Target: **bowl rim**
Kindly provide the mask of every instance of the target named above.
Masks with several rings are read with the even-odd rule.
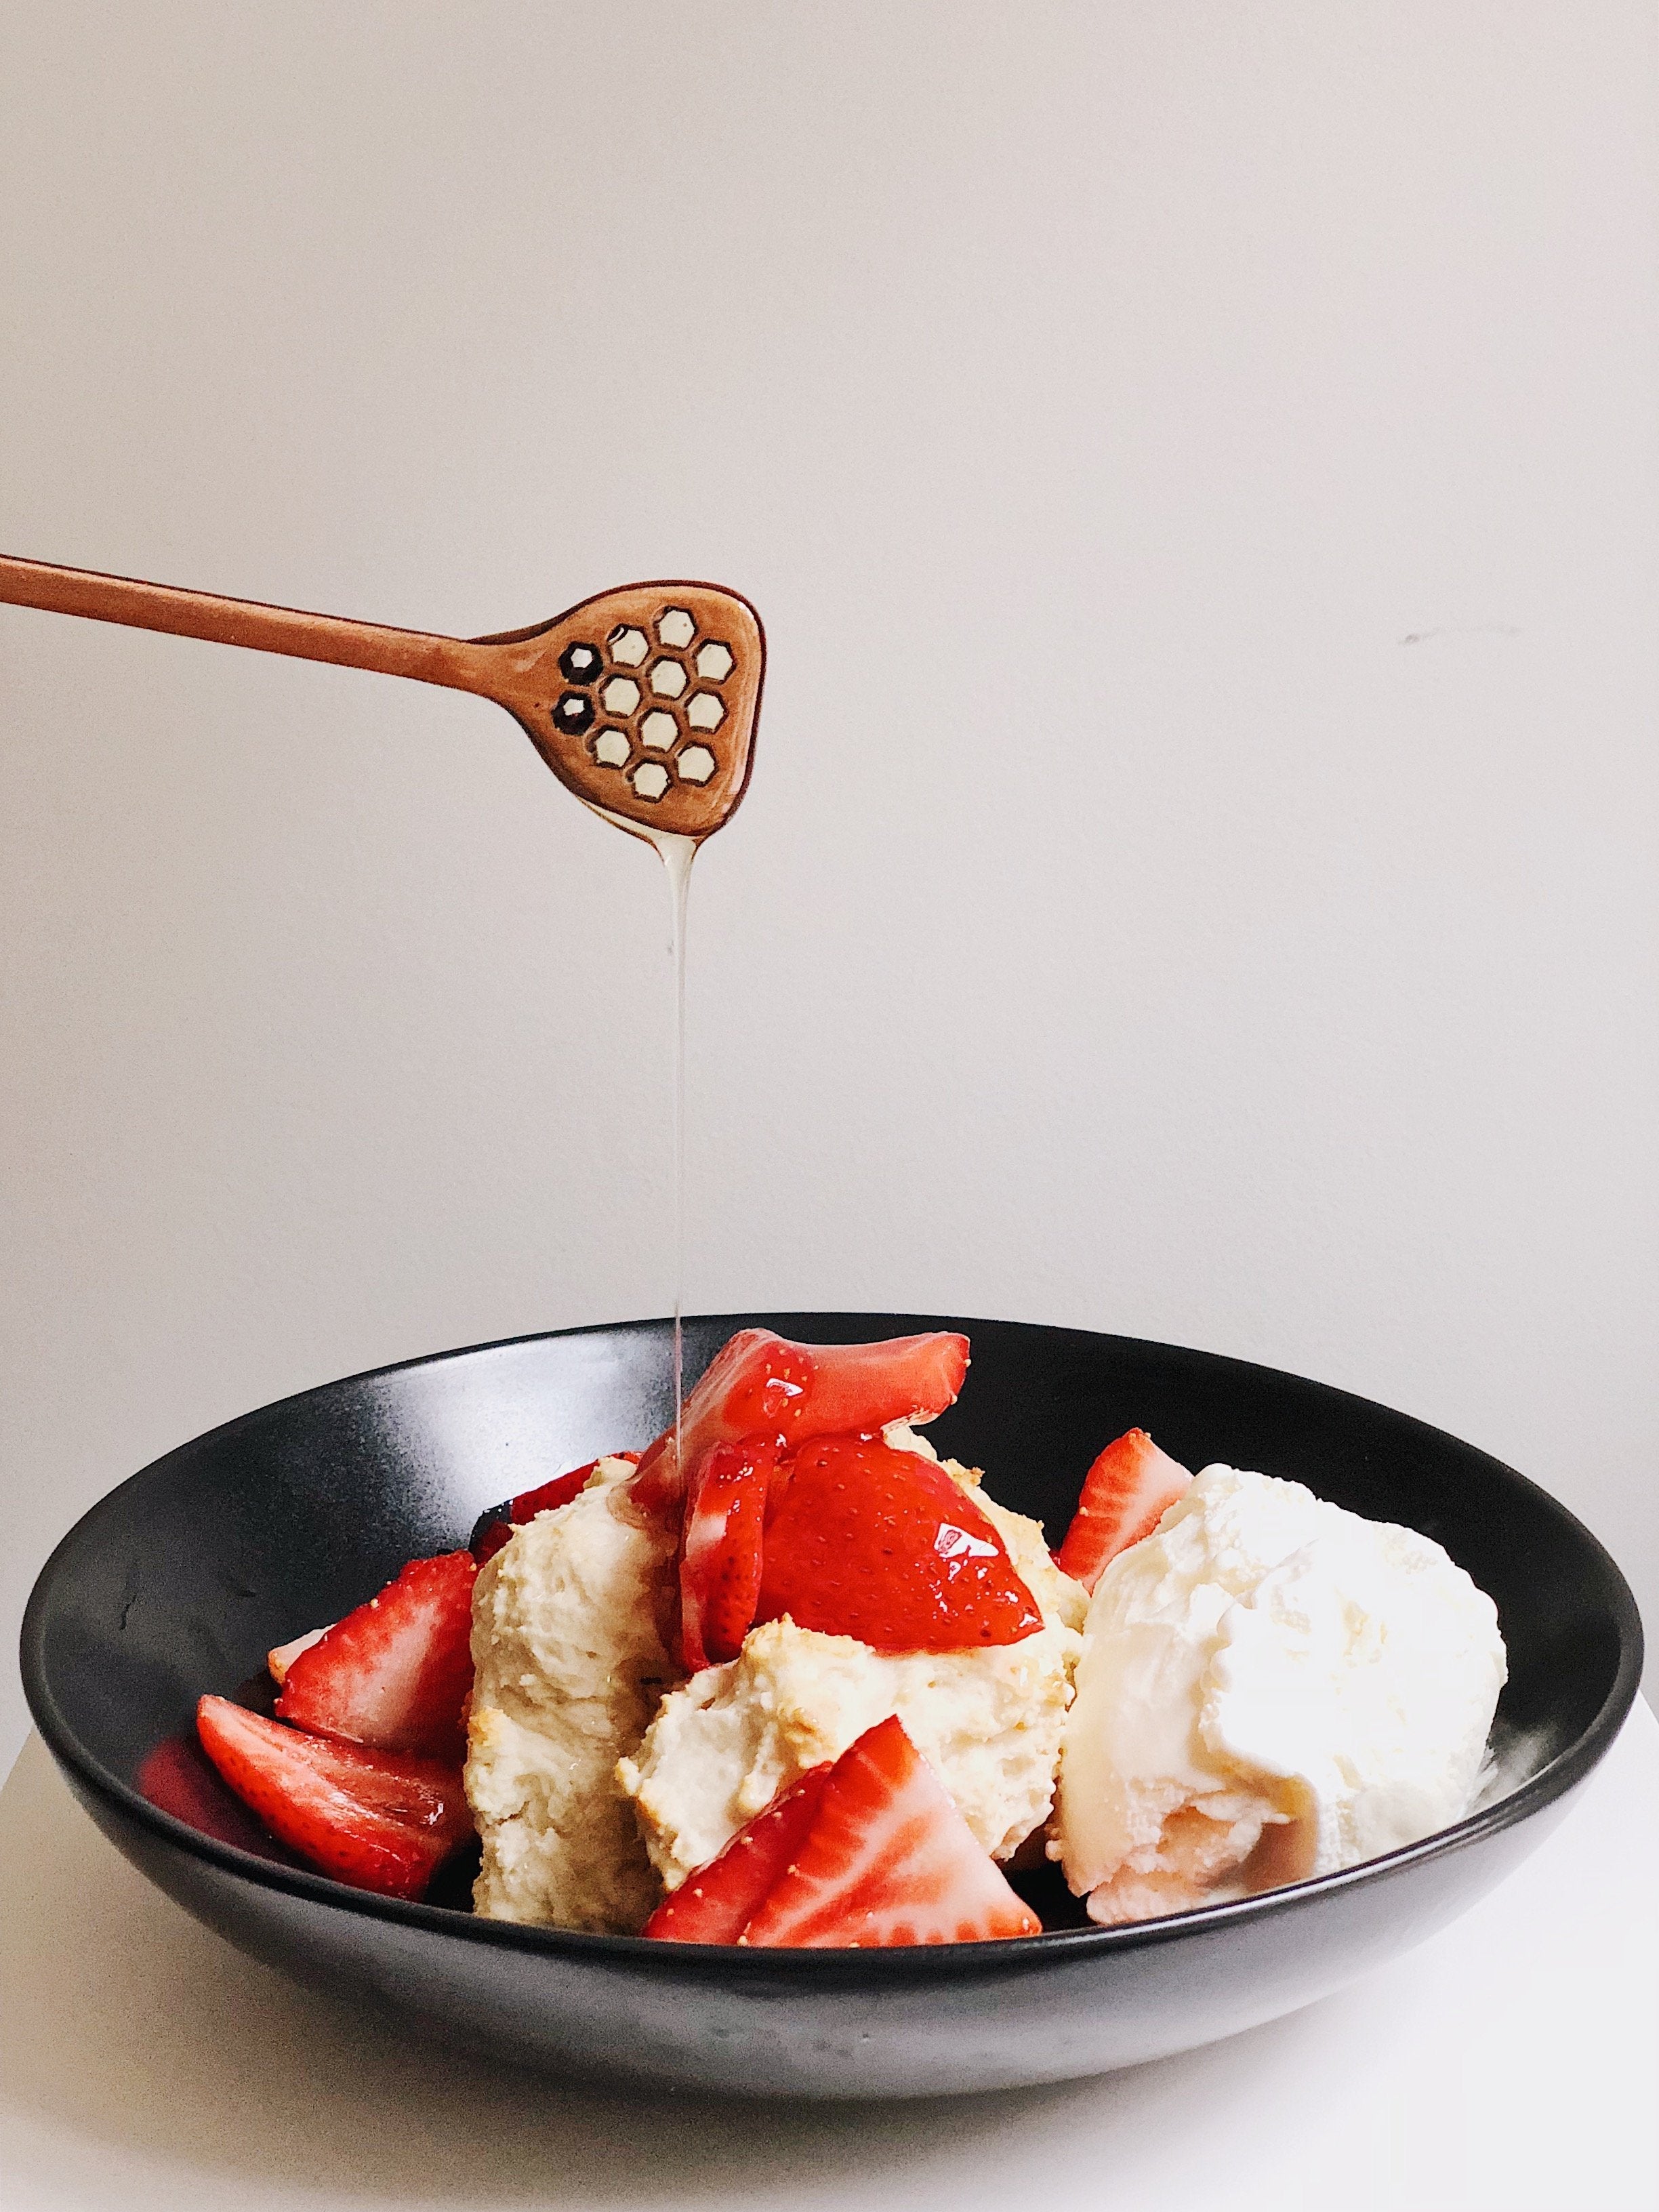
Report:
[[[383,1897],[226,1844],[155,1806],[96,1759],[82,1743],[58,1705],[48,1679],[45,1642],[57,1583],[81,1546],[128,1491],[179,1459],[301,1401],[395,1376],[528,1345],[593,1335],[652,1334],[674,1326],[668,1316],[594,1323],[495,1339],[366,1369],[289,1394],[200,1432],[127,1477],[81,1516],[54,1547],[34,1581],[22,1620],[19,1659],[27,1702],[35,1724],[58,1765],[119,1817],[186,1856],[254,1886],[350,1914],[526,1954],[633,1966],[738,1973],[757,1979],[847,1972],[926,1979],[1025,1969],[1042,1960],[1076,1960],[1158,1946],[1208,1929],[1255,1923],[1459,1851],[1522,1822],[1566,1795],[1598,1764],[1618,1735],[1640,1686],[1644,1635],[1632,1591],[1604,1545],[1557,1498],[1515,1468],[1438,1428],[1338,1387],[1233,1356],[1110,1332],[980,1316],[877,1314],[826,1309],[775,1313],[772,1321],[888,1322],[966,1328],[1012,1326],[1199,1359],[1309,1388],[1334,1401],[1385,1414],[1429,1438],[1474,1452],[1544,1504],[1600,1565],[1609,1583],[1620,1662],[1603,1703],[1579,1735],[1524,1783],[1446,1828],[1370,1860],[1247,1897],[1115,1926],[1058,1929],[991,1942],[866,1949],[775,1950],[669,1942],[483,1918],[453,1908]],[[684,1325],[764,1326],[753,1313],[685,1315]]]

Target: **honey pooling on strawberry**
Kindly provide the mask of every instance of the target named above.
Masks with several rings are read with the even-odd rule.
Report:
[[[800,1627],[854,1638],[878,1652],[939,1651],[1015,1643],[1040,1631],[1042,1620],[992,1524],[948,1474],[913,1452],[891,1449],[878,1437],[841,1436],[803,1445],[792,1462],[765,1531],[764,1561],[755,1618],[762,1622],[787,1615]]]

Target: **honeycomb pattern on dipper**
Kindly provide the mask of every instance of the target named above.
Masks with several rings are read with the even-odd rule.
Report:
[[[726,639],[710,635],[699,642],[697,618],[688,607],[668,603],[657,611],[647,629],[635,622],[618,623],[599,645],[577,640],[566,648],[559,665],[573,686],[555,704],[554,720],[566,732],[588,735],[588,751],[598,767],[615,773],[642,800],[659,802],[677,781],[699,788],[708,785],[720,767],[720,756],[711,740],[728,717],[722,688],[732,675],[737,659]]]
[[[629,828],[703,837],[722,824],[739,802],[748,781],[764,668],[764,640],[753,609],[738,596],[708,584],[670,582],[628,586],[585,602],[535,632],[516,633],[493,641],[523,655],[510,705],[556,774],[582,799]]]

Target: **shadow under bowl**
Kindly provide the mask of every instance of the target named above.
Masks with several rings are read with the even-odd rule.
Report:
[[[974,1364],[964,1397],[929,1431],[943,1451],[985,1468],[998,1499],[1062,1529],[1098,1446],[1137,1425],[1194,1468],[1217,1459],[1293,1480],[1365,1517],[1403,1522],[1437,1540],[1498,1604],[1510,1666],[1492,1737],[1498,1775],[1480,1809],[1452,1828],[1362,1866],[1248,1899],[1128,1927],[1063,1929],[1019,1942],[874,1952],[778,1952],[665,1944],[492,1923],[441,1904],[407,1905],[349,1890],[307,1870],[234,1814],[175,1818],[142,1794],[140,1772],[188,1737],[200,1693],[235,1694],[275,1643],[339,1616],[414,1557],[462,1545],[481,1509],[605,1451],[641,1446],[663,1426],[672,1401],[670,1324],[654,1321],[549,1334],[446,1354],[331,1383],[245,1416],[167,1455],[104,1499],[69,1533],[40,1576],[24,1620],[22,1670],[34,1720],[78,1799],[125,1856],[186,1909],[254,1957],[416,2029],[528,2065],[718,2094],[878,2098],[1004,2088],[1080,2076],[1182,2051],[1266,2021],[1329,1993],[1450,1921],[1540,1842],[1619,1731],[1640,1679],[1642,1632],[1631,1592],[1601,1546],[1545,1492],[1487,1455],[1415,1420],[1320,1384],[1212,1354],[1088,1332],[930,1316],[829,1313],[699,1317],[685,1324],[686,1374],[696,1376],[733,1328],[760,1322],[805,1341],[856,1341],[942,1327],[969,1334]]]

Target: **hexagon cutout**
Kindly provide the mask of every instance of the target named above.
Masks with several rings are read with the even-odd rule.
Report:
[[[649,652],[649,641],[642,629],[625,624],[613,631],[608,641],[611,660],[616,665],[627,667],[637,667],[642,664]]]
[[[649,800],[659,799],[668,789],[669,770],[663,763],[656,761],[643,762],[635,769],[630,780],[634,790],[640,798]]]
[[[679,737],[679,730],[672,714],[662,709],[654,709],[644,717],[640,727],[640,735],[643,745],[659,750],[671,750]]]
[[[692,729],[711,732],[718,728],[724,718],[725,709],[723,703],[716,694],[707,691],[701,691],[693,695],[685,709],[687,722]]]
[[[708,682],[720,683],[730,674],[734,664],[733,656],[728,646],[722,642],[711,641],[702,647],[696,654],[696,665],[697,675]]]
[[[677,699],[684,690],[687,679],[684,665],[676,659],[659,659],[651,668],[649,678],[652,691],[660,696]]]
[[[681,780],[691,784],[700,786],[706,784],[716,771],[717,763],[714,755],[708,747],[701,744],[693,744],[686,747],[675,763]]]
[[[592,747],[593,757],[598,763],[603,766],[617,769],[625,768],[630,754],[629,741],[624,730],[607,726],[598,732],[592,741]]]
[[[605,686],[601,696],[605,711],[619,717],[626,717],[633,714],[639,705],[641,695],[638,685],[632,678],[626,677],[613,677]]]
[[[695,620],[690,612],[681,608],[669,608],[659,616],[656,625],[658,638],[662,645],[675,649],[682,649],[690,645],[696,634]]]

